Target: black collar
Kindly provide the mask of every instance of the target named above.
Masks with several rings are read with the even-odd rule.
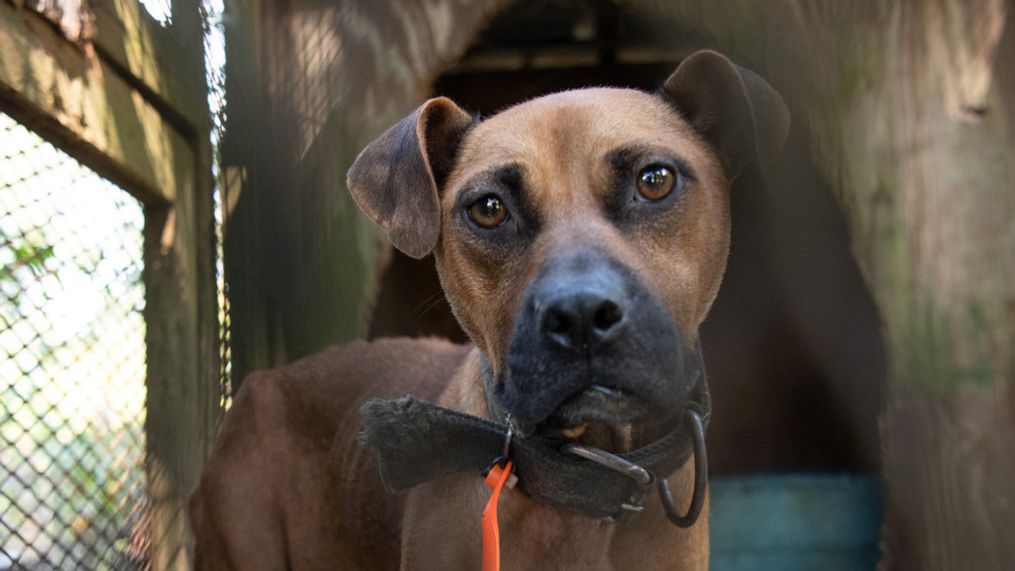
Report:
[[[392,491],[404,491],[426,482],[457,473],[474,473],[478,477],[503,455],[508,426],[504,423],[481,418],[421,401],[411,395],[391,400],[371,399],[362,404],[363,429],[358,442],[376,455],[384,485]],[[648,481],[579,456],[563,441],[540,437],[512,438],[508,452],[521,490],[534,500],[548,506],[573,510],[594,518],[617,518],[640,509],[642,499],[656,480],[667,477],[688,460],[692,453],[691,427],[681,424],[659,439],[639,449],[614,456],[648,472]],[[707,383],[702,377],[694,389],[691,407],[697,412],[706,428],[710,411]],[[500,417],[491,405],[491,417]]]

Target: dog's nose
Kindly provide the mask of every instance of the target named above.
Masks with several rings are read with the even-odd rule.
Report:
[[[584,289],[578,291],[561,293],[553,296],[545,303],[540,320],[541,331],[543,335],[551,344],[570,350],[584,350],[610,340],[624,327],[624,312],[623,303],[619,296],[592,289]]]

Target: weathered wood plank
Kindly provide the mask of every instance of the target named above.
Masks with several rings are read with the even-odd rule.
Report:
[[[168,53],[161,48],[144,57],[147,65],[173,57],[187,66],[203,118],[196,123],[203,126],[183,146],[173,149],[173,158],[189,153],[193,158],[189,165],[177,160],[173,165],[183,183],[174,203],[168,208],[150,208],[146,213],[146,268],[148,344],[148,400],[146,424],[149,493],[152,498],[153,571],[193,569],[192,536],[186,510],[189,497],[195,487],[218,428],[220,395],[217,294],[214,250],[213,189],[210,140],[202,42],[203,30],[197,0],[173,0],[173,30],[176,37],[187,41],[187,46]]]
[[[0,104],[7,111],[77,157],[84,163],[147,201],[172,201],[179,192],[178,172],[194,173],[193,153],[180,155],[178,149],[187,149],[187,144],[182,135],[167,122],[155,107],[96,56],[73,46],[37,14],[0,2]],[[172,166],[181,160],[183,167],[177,170]]]
[[[94,31],[92,24],[94,17],[86,0],[18,0],[14,3],[37,12],[57,26],[68,40],[75,42],[87,41]]]
[[[145,271],[148,360],[146,436],[148,489],[151,499],[152,569],[159,570],[192,570],[192,540],[186,508],[188,499],[196,484],[216,431],[219,414],[218,339],[211,229],[212,205],[208,172],[202,169],[203,174],[191,180],[172,206],[147,208],[145,231]]]
[[[186,132],[209,129],[207,103],[203,99],[204,92],[203,61],[194,61],[182,55],[192,52],[195,41],[199,46],[203,40],[201,35],[191,37],[180,29],[181,25],[178,21],[167,27],[160,26],[136,0],[91,0],[90,5],[95,18],[92,42],[99,55],[123,74],[132,78],[131,82],[145,92],[146,97],[156,105],[177,127]]]

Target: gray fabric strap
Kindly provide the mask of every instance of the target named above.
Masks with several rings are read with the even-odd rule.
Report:
[[[506,425],[427,403],[410,396],[391,400],[371,399],[362,404],[363,429],[358,442],[376,455],[384,484],[392,491],[403,491],[432,480],[456,473],[474,473],[479,477],[502,453],[507,429]],[[513,438],[509,452],[522,491],[536,501],[549,506],[576,511],[594,518],[615,517],[623,513],[623,504],[637,504],[648,490],[630,478],[598,464],[561,451],[562,441],[538,437]],[[651,444],[620,456],[647,469],[658,477],[666,477],[686,462],[692,453],[687,427],[682,425]],[[703,417],[707,420],[708,396],[705,388]]]

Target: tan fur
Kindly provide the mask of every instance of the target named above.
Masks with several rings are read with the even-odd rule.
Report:
[[[728,197],[729,184],[716,157],[673,109],[655,97],[640,91],[604,88],[572,91],[541,98],[507,110],[477,125],[466,138],[442,200],[443,228],[435,253],[440,276],[451,305],[466,331],[490,357],[495,367],[504,355],[525,285],[548,252],[562,245],[574,247],[590,243],[605,249],[637,272],[652,290],[659,293],[685,338],[694,341],[699,326],[716,295],[728,251],[729,224]],[[477,255],[458,239],[448,218],[456,197],[455,186],[492,167],[512,162],[522,163],[531,176],[525,181],[527,195],[533,198],[546,229],[524,259],[477,264]],[[692,166],[697,176],[666,224],[666,231],[654,228],[624,236],[603,216],[601,204],[607,189],[604,156],[611,150],[634,142],[670,150]],[[485,305],[494,298],[507,310],[488,314],[467,310]],[[550,149],[544,141],[558,141]]]
[[[391,397],[407,393],[482,417],[488,413],[480,376],[480,349],[496,372],[502,365],[524,290],[541,264],[562,249],[594,244],[634,270],[669,312],[684,338],[693,341],[719,287],[729,244],[728,180],[717,152],[669,105],[656,96],[623,89],[589,89],[552,95],[521,104],[473,126],[461,140],[454,163],[443,184],[429,172],[415,178],[414,192],[439,192],[440,226],[434,251],[441,281],[455,314],[477,347],[459,347],[433,340],[390,340],[342,346],[276,370],[256,374],[243,383],[191,505],[200,569],[332,569],[478,570],[481,551],[480,516],[489,492],[478,475],[468,474],[430,482],[400,496],[384,492],[373,457],[356,445],[357,407],[367,396]],[[708,560],[707,504],[698,524],[684,530],[668,523],[654,492],[646,499],[646,511],[623,526],[545,507],[516,491],[503,494],[500,516],[504,570],[617,569],[706,569]],[[524,188],[541,222],[541,230],[524,249],[496,257],[469,238],[451,216],[455,201],[475,175],[509,163],[524,165]],[[695,174],[677,204],[650,224],[622,232],[608,218],[602,205],[609,190],[607,153],[631,142],[654,147],[681,158]],[[366,166],[349,176],[354,195],[369,213],[392,203],[377,200],[363,181],[392,180],[377,159],[405,146],[404,131],[391,130],[361,156]],[[686,508],[692,486],[692,460],[668,478],[680,509]],[[461,132],[462,116],[448,100],[431,100],[417,116],[453,118],[452,134]],[[423,252],[430,232],[394,227],[414,251]],[[710,52],[696,59],[724,72],[736,73],[726,59]],[[432,152],[434,144],[416,124],[416,137],[420,152]],[[624,431],[625,448],[647,437],[636,429]]]

